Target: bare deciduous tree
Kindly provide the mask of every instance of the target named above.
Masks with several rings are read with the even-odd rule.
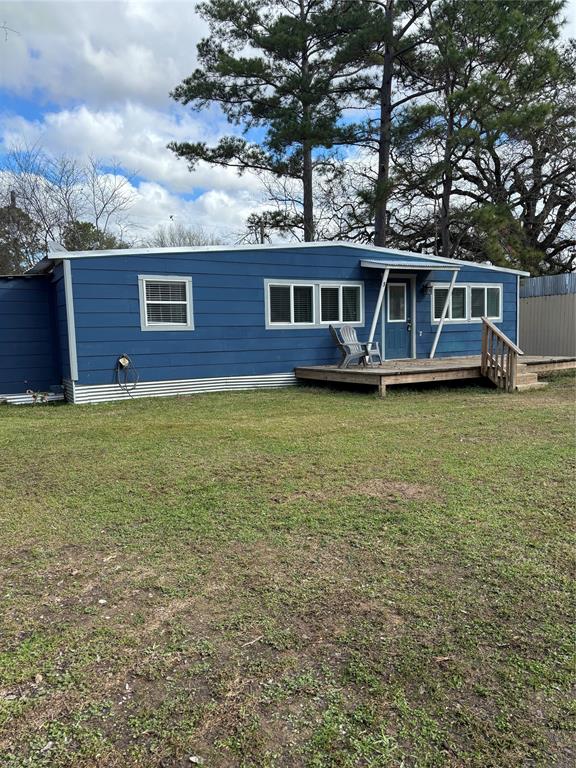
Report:
[[[107,164],[91,157],[85,163],[64,155],[52,156],[39,146],[16,146],[7,153],[4,166],[0,175],[0,189],[6,199],[14,191],[18,205],[37,224],[44,251],[48,250],[51,242],[61,242],[63,230],[75,222],[88,221],[102,234],[121,228],[125,223],[126,214],[134,202],[131,177],[124,174],[117,163]]]
[[[150,236],[143,240],[143,245],[150,247],[208,246],[221,244],[224,242],[218,237],[206,232],[203,228],[189,225],[179,222],[172,222],[167,225],[159,225]]]

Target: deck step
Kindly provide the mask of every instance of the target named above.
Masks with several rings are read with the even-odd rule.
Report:
[[[517,383],[516,387],[516,391],[521,392],[531,390],[540,390],[545,388],[548,386],[548,382],[538,381],[531,383]]]
[[[517,384],[531,384],[538,383],[538,375],[535,373],[525,373],[517,376]]]

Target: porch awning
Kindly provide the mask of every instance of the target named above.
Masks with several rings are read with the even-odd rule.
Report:
[[[412,261],[391,261],[371,259],[360,259],[360,266],[368,268],[409,271],[424,271],[428,272],[433,270],[442,271],[458,272],[461,267],[443,263],[411,260]]]
[[[382,270],[382,279],[373,317],[369,334],[369,343],[373,341],[388,279],[391,271],[398,270],[412,272],[448,271],[452,273],[440,320],[437,327],[430,354],[430,359],[434,357],[439,340],[445,321],[453,290],[460,267],[455,265],[447,265],[443,263],[421,260],[402,261],[367,259],[360,259],[360,266],[363,267]]]

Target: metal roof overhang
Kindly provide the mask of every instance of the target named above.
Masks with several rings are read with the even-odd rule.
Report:
[[[360,259],[360,266],[373,269],[383,269],[409,271],[439,271],[460,272],[460,266],[456,266],[449,264],[435,262],[417,261],[390,261],[370,259]]]

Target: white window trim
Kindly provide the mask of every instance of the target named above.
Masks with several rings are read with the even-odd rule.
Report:
[[[501,322],[503,313],[503,293],[502,284],[470,284],[469,298],[470,302],[469,311],[471,322],[481,322],[481,317],[472,317],[472,288],[480,288],[484,289],[484,303],[486,312],[485,316],[490,320],[494,322]],[[488,306],[486,289],[489,288],[498,289],[499,293],[499,307],[500,311],[498,317],[489,316],[487,313]]]
[[[266,315],[266,327],[275,328],[304,328],[315,327],[316,323],[316,313],[317,311],[315,297],[315,286],[313,282],[305,281],[273,280],[268,280],[265,291]],[[289,323],[271,322],[270,287],[282,287],[288,286],[290,289],[290,316],[291,318]],[[306,287],[312,289],[312,322],[294,322],[294,287]]]
[[[455,284],[452,290],[464,289],[465,293],[465,317],[456,318],[452,317],[452,296],[445,319],[445,322],[461,323],[468,323],[470,319],[469,309],[470,310],[469,302],[470,296],[468,284]],[[445,290],[449,290],[449,283],[444,284],[434,284],[432,295],[432,306],[431,310],[432,316],[432,322],[435,324],[439,324],[441,318],[434,318],[434,307],[435,303],[434,294],[435,289]]]
[[[342,281],[324,281],[318,284],[318,294],[319,298],[318,303],[318,317],[320,325],[324,326],[328,326],[332,325],[336,327],[347,325],[360,326],[364,325],[364,318],[363,283],[359,282]],[[343,287],[360,289],[360,320],[356,321],[345,321],[343,318]],[[338,288],[338,316],[343,319],[322,321],[322,288]]]
[[[489,283],[459,283],[457,282],[453,288],[466,288],[466,318],[451,318],[451,304],[449,307],[449,311],[445,319],[445,323],[450,324],[479,324],[482,322],[481,318],[471,316],[472,307],[471,302],[471,292],[472,288],[494,288],[499,290],[499,301],[500,313],[498,317],[489,317],[490,320],[495,323],[503,321],[503,284]],[[434,293],[435,289],[449,289],[449,283],[432,283],[431,306],[430,311],[432,325],[437,325],[441,322],[439,318],[434,318]]]
[[[303,329],[316,328],[325,328],[331,325],[338,327],[344,325],[350,325],[356,327],[364,327],[364,283],[360,281],[335,280],[331,281],[313,281],[282,279],[264,279],[265,311],[265,327],[269,330]],[[270,315],[270,286],[286,286],[294,286],[313,287],[313,323],[283,323],[271,322]],[[321,321],[321,287],[340,287],[339,296],[339,316],[342,316],[342,287],[360,287],[360,320],[355,322],[343,321]],[[294,305],[293,300],[293,288],[291,294],[291,318],[293,318]]]
[[[189,331],[194,329],[192,278],[188,276],[146,275],[138,275],[141,331]],[[187,320],[187,324],[173,323],[149,323],[146,310],[147,303],[163,303],[161,302],[147,302],[145,288],[146,282],[181,282],[185,284],[186,292]],[[177,302],[166,302],[169,303],[179,303]]]
[[[406,283],[389,283],[387,287],[387,297],[386,295],[387,302],[386,323],[407,323],[407,287]],[[390,316],[390,290],[393,286],[395,288],[400,287],[403,289],[404,297],[404,317],[401,319],[391,319]]]

